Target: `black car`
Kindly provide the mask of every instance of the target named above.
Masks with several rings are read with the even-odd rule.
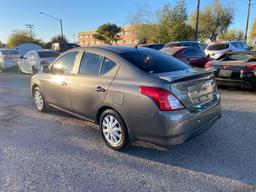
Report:
[[[220,60],[216,61],[209,61],[204,67],[209,69],[213,67],[215,75],[218,86],[219,85],[235,87],[241,87],[246,89],[250,89],[254,91],[256,91],[256,52],[254,51],[241,51],[237,52],[228,52],[226,53],[224,58]]]
[[[199,49],[203,51],[206,47],[207,46],[196,41],[180,41],[178,42],[170,42],[166,44],[165,44],[164,48],[173,47],[183,46],[184,47],[194,47]]]
[[[67,50],[75,48],[80,47],[79,45],[72,43],[53,43],[52,45],[52,49],[61,53],[67,51]]]
[[[148,44],[140,45],[140,47],[144,47],[153,49],[158,50],[162,49],[164,46],[164,44],[156,43],[151,43],[153,44]]]

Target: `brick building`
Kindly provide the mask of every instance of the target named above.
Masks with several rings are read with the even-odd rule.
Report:
[[[136,37],[133,25],[129,25],[127,26],[123,26],[122,28],[123,30],[120,35],[121,39],[116,43],[113,45],[128,46],[133,46],[137,44],[138,43],[138,39]],[[82,46],[96,46],[105,45],[104,42],[94,39],[93,36],[96,32],[96,30],[92,30],[88,31],[78,32],[78,37],[79,45]]]

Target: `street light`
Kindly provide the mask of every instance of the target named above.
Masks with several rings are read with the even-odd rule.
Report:
[[[63,32],[62,19],[59,19],[53,16],[48,14],[49,13],[41,12],[39,13],[42,14],[46,15],[51,18],[59,22],[60,22],[61,36],[63,40],[64,37]]]

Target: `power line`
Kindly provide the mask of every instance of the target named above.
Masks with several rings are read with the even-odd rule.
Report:
[[[33,33],[32,30],[34,27],[34,25],[30,24],[26,24],[26,29],[29,29],[30,37],[32,38],[33,37]]]

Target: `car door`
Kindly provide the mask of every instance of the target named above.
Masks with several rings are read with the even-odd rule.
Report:
[[[204,56],[203,52],[196,48],[186,48],[184,51],[185,59],[186,57],[187,63],[188,63],[193,66],[196,67],[200,67],[200,68],[204,67],[205,59],[203,56]]]
[[[73,74],[73,69],[76,63],[78,62],[79,58],[79,51],[73,51],[65,54],[61,57],[49,67],[49,72],[45,74],[47,76],[43,78],[42,79],[42,83],[44,96],[48,103],[64,109],[71,110],[71,107],[69,94],[70,82],[71,84],[70,78]]]
[[[27,53],[26,53],[23,58],[21,64],[21,68],[23,72],[30,73],[32,72],[32,66],[31,64],[34,57],[33,52],[31,51]]]
[[[96,119],[96,113],[98,108],[104,101],[106,94],[111,83],[117,71],[118,66],[116,62],[109,58],[103,56],[99,54],[91,52],[84,52],[81,60],[80,67],[78,71],[78,74],[72,77],[72,82],[70,86],[70,92],[71,104],[74,112],[83,116],[88,119],[95,121]]]

